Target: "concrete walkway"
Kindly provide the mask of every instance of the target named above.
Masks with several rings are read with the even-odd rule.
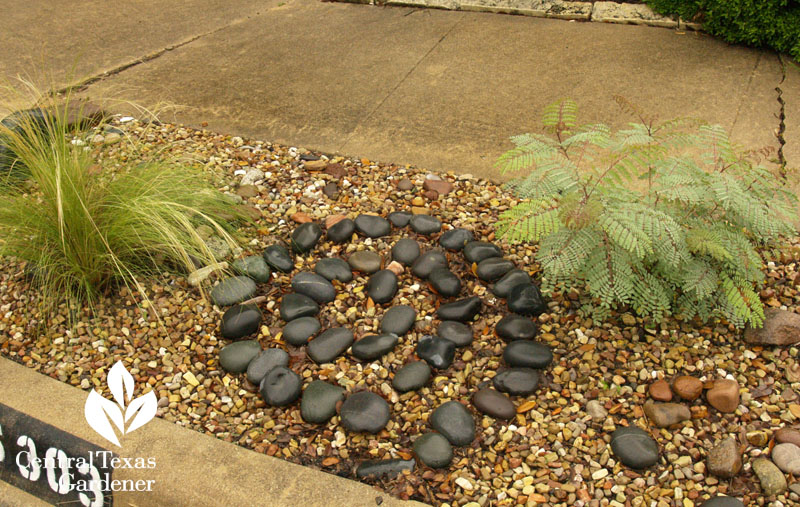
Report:
[[[28,74],[41,84],[91,81],[86,93],[94,98],[111,97],[133,100],[148,107],[165,100],[184,108],[162,118],[195,126],[207,121],[210,129],[321,150],[496,178],[502,177],[491,167],[497,156],[509,148],[509,135],[538,129],[541,109],[562,96],[578,100],[584,121],[603,121],[618,127],[631,119],[611,99],[618,93],[663,119],[691,115],[724,125],[737,141],[749,147],[778,146],[775,136],[780,108],[776,90],[783,73],[775,53],[728,45],[705,34],[641,26],[575,22],[495,14],[319,2],[315,0],[191,0],[180,2],[25,2],[13,0],[0,24],[6,56],[0,60],[0,77]],[[782,87],[786,108],[785,156],[794,167],[800,167],[800,72],[789,65]]]
[[[425,505],[417,502],[404,502],[365,484],[263,455],[157,418],[121,439],[122,447],[116,447],[97,435],[84,419],[84,407],[89,393],[45,376],[0,356],[0,377],[3,381],[3,388],[0,392],[0,403],[115,453],[119,458],[153,458],[156,467],[145,469],[117,468],[112,475],[115,480],[153,481],[151,491],[114,492],[114,504],[128,506],[256,506],[267,505],[277,507],[315,506],[324,507],[354,506],[363,507],[412,507]],[[0,480],[0,505],[34,506],[45,503]],[[7,458],[16,460],[15,453],[20,449],[6,440]]]

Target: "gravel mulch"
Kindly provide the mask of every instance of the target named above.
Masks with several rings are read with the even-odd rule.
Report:
[[[629,314],[615,315],[606,322],[595,322],[579,310],[582,293],[554,294],[541,317],[538,340],[552,347],[555,358],[534,395],[515,398],[516,420],[501,422],[474,412],[479,437],[469,446],[457,448],[450,468],[435,470],[422,467],[393,479],[365,479],[390,494],[438,505],[534,505],[693,506],[719,493],[743,497],[745,505],[792,505],[800,500],[794,491],[764,498],[750,463],[769,449],[756,435],[770,436],[781,426],[798,426],[800,378],[797,347],[763,348],[744,344],[739,333],[723,324],[687,323],[672,319],[654,327]],[[121,289],[99,303],[94,316],[84,315],[72,330],[63,316],[45,328],[27,309],[33,300],[21,264],[5,260],[0,266],[0,354],[68,384],[107,393],[105,373],[118,360],[123,360],[142,390],[149,386],[157,393],[161,418],[260,452],[350,478],[360,461],[379,458],[412,458],[412,441],[429,429],[428,419],[433,409],[447,400],[467,400],[501,368],[504,343],[494,335],[494,326],[507,312],[505,302],[494,297],[458,254],[450,256],[451,267],[464,283],[460,296],[481,295],[485,307],[473,326],[476,338],[471,345],[457,350],[454,364],[419,391],[400,394],[391,389],[391,377],[413,354],[418,339],[439,326],[434,313],[438,299],[426,284],[404,271],[393,304],[410,304],[418,310],[418,322],[390,354],[365,364],[345,354],[332,366],[317,366],[304,351],[282,341],[278,299],[290,290],[291,274],[275,274],[270,282],[258,286],[264,320],[257,338],[264,348],[276,345],[289,351],[291,368],[305,380],[321,379],[340,384],[350,392],[367,388],[390,401],[392,415],[387,427],[377,435],[351,433],[342,428],[337,416],[322,426],[302,422],[298,402],[282,408],[269,407],[243,375],[228,375],[219,368],[221,309],[212,306],[180,276],[149,279],[150,298],[164,325],[144,317],[135,304],[139,297]],[[302,167],[303,150],[167,124],[148,128],[133,121],[115,126],[144,143],[145,151],[161,150],[201,163],[217,178],[221,190],[245,195],[246,204],[260,211],[256,226],[242,232],[251,241],[244,249],[253,254],[288,235],[307,216],[324,224],[327,217],[417,209],[439,217],[445,225],[472,229],[477,239],[497,242],[516,265],[536,274],[533,245],[510,246],[496,239],[490,224],[516,201],[495,183],[466,175],[442,174],[455,188],[442,196],[422,189],[427,170],[335,156],[324,171]],[[646,420],[643,409],[651,382],[688,374],[706,381],[730,376],[742,389],[740,409],[723,415],[700,400],[688,404],[693,418],[668,429],[657,429]],[[371,305],[363,292],[367,277],[357,275],[351,282],[337,285],[337,299],[319,315],[324,327],[346,324],[358,337],[375,332],[388,305]],[[648,429],[661,448],[660,463],[640,473],[620,465],[608,446],[613,429],[633,424]],[[295,272],[312,269],[317,259],[369,248],[385,256],[399,238],[408,236],[432,247],[433,240],[394,227],[391,236],[336,245],[323,239],[311,253],[296,257]],[[779,263],[765,266],[769,284],[762,293],[766,305],[798,310],[797,260],[788,253]],[[706,454],[725,436],[735,436],[744,450],[744,470],[732,479],[717,479],[706,470]],[[91,148],[109,161],[130,157],[126,143]],[[263,172],[263,183],[238,189],[239,173],[255,168]],[[325,196],[323,187],[336,183],[337,200]],[[587,410],[588,401],[597,399],[602,409],[593,406],[594,420]],[[410,190],[397,190],[402,179],[410,180]]]

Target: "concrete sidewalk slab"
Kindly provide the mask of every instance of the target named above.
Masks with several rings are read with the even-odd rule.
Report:
[[[207,120],[213,129],[332,151],[342,146],[349,135],[364,118],[368,117],[436,43],[464,15],[456,13],[435,12],[421,20],[407,16],[405,11],[302,0],[294,0],[241,24],[201,39],[139,67],[90,87],[88,94],[93,97],[120,94],[120,86],[135,99],[150,105],[162,99],[186,108],[175,116],[180,121],[195,125]]]
[[[734,140],[749,147],[778,146],[774,133],[779,106],[774,88],[781,79],[780,65],[775,54],[724,43],[705,34],[641,26],[573,22],[494,14],[323,3],[312,0],[295,0],[90,86],[89,95],[102,95],[124,86],[132,99],[151,105],[162,99],[188,107],[169,119],[196,126],[205,120],[212,129],[331,152],[504,179],[491,165],[509,147],[508,136],[538,129],[541,108],[560,97],[572,97],[580,103],[582,121],[603,121],[617,128],[632,119],[615,104],[612,95],[619,94],[664,120],[678,116],[696,116],[732,129]],[[787,159],[800,166],[800,121],[794,113],[787,118]]]
[[[0,378],[4,382],[0,394],[0,403],[4,404],[113,452],[121,457],[155,457],[156,469],[116,469],[112,478],[124,480],[156,480],[152,492],[120,492],[114,494],[115,504],[140,506],[190,505],[201,507],[263,505],[278,507],[314,506],[327,507],[352,506],[375,507],[377,496],[382,498],[380,505],[392,507],[411,507],[424,505],[417,502],[404,502],[364,484],[260,454],[157,418],[121,439],[122,447],[118,448],[99,437],[89,426],[84,417],[84,405],[88,396],[86,392],[45,376],[0,356]],[[8,498],[19,505],[37,505],[25,502],[30,496],[0,481],[0,505]],[[9,497],[2,495],[9,490]]]
[[[106,72],[131,63],[248,18],[278,4],[280,0],[231,0],[210,2],[205,0],[182,0],[178,2],[167,2],[156,0],[139,0],[135,2],[103,2],[91,0],[31,2],[22,0],[5,0],[0,18],[0,32],[2,38],[3,56],[0,60],[0,79],[10,80],[19,74],[30,79],[41,88],[48,89],[52,85],[60,86]]]

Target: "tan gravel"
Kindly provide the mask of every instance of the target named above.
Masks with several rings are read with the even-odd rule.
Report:
[[[440,505],[535,505],[692,506],[717,493],[739,496],[748,505],[796,504],[800,499],[794,492],[764,498],[750,464],[768,452],[769,438],[780,426],[798,426],[800,377],[797,346],[769,349],[743,344],[739,333],[723,323],[685,323],[672,318],[656,326],[628,314],[613,316],[608,322],[595,322],[580,310],[583,293],[555,294],[540,319],[540,340],[553,348],[556,357],[535,395],[515,398],[517,419],[504,423],[475,413],[480,435],[470,447],[457,449],[451,468],[438,471],[421,468],[393,480],[369,481],[393,495]],[[494,325],[507,311],[503,300],[496,300],[458,255],[449,254],[451,265],[464,283],[463,295],[481,295],[486,305],[475,325],[476,341],[458,352],[452,367],[421,390],[400,395],[391,389],[392,374],[412,356],[417,339],[439,324],[433,315],[437,299],[426,285],[404,270],[394,304],[412,304],[419,312],[417,327],[402,338],[393,352],[376,362],[363,364],[346,355],[333,364],[319,366],[282,340],[277,298],[289,289],[290,275],[279,275],[258,290],[264,321],[258,337],[263,347],[284,347],[290,352],[292,369],[308,380],[322,378],[353,391],[367,387],[391,401],[392,420],[379,435],[352,434],[341,428],[336,417],[326,425],[308,425],[300,419],[299,402],[283,408],[268,407],[242,375],[226,375],[218,367],[220,309],[211,306],[185,278],[165,276],[148,281],[149,296],[163,326],[136,308],[141,298],[124,290],[112,291],[91,316],[79,309],[80,322],[70,330],[63,315],[45,327],[30,305],[34,298],[19,264],[6,259],[0,267],[0,354],[76,387],[105,389],[106,371],[118,360],[123,360],[138,382],[156,391],[162,418],[264,453],[351,478],[360,460],[412,456],[412,440],[430,428],[426,422],[433,408],[450,399],[466,400],[499,370],[504,343],[493,334]],[[244,248],[255,254],[274,241],[287,239],[292,229],[307,216],[323,224],[333,214],[353,218],[363,211],[383,214],[419,206],[442,219],[445,225],[472,229],[477,239],[496,241],[490,224],[516,201],[494,183],[466,175],[442,174],[455,188],[448,194],[424,196],[425,170],[345,157],[332,157],[333,169],[300,167],[303,150],[171,125],[149,127],[133,122],[117,126],[133,137],[143,136],[141,150],[150,154],[159,150],[203,164],[223,191],[235,193],[241,177],[233,171],[258,169],[264,176],[245,203],[259,211],[256,226],[241,232],[252,242]],[[656,429],[643,416],[649,384],[660,377],[670,382],[680,375],[689,375],[706,382],[727,376],[741,385],[741,405],[733,414],[720,414],[701,399],[688,403],[693,418],[670,428]],[[323,324],[352,326],[357,336],[375,332],[386,307],[371,305],[363,290],[367,278],[360,274],[347,284],[337,284],[338,296],[319,316]],[[662,462],[651,470],[637,472],[621,467],[609,450],[610,433],[621,424],[648,427],[662,450]],[[761,293],[768,306],[798,310],[798,259],[790,253],[765,268],[769,284]],[[296,269],[311,269],[319,256],[343,256],[363,248],[385,254],[399,237],[416,237],[410,229],[393,230],[393,237],[336,245],[322,241],[311,254],[297,257]],[[743,471],[731,480],[719,480],[706,472],[706,455],[725,436],[734,436],[744,448]],[[535,275],[534,246],[509,246],[499,242],[513,262]],[[135,157],[126,142],[92,147],[106,164]],[[586,410],[588,400],[597,400],[609,416],[594,421]],[[332,181],[340,185],[337,202],[325,197],[321,189]],[[397,190],[396,183],[407,177],[414,185],[409,191]],[[752,433],[763,433],[765,440],[749,439]]]

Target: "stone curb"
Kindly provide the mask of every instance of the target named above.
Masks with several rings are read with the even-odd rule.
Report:
[[[380,0],[336,0],[340,2],[375,5],[385,5],[401,7],[428,8],[462,11],[499,13],[558,19],[588,21],[621,24],[630,24],[698,31],[703,31],[701,24],[689,22],[655,13],[646,4],[633,4],[604,1],[593,2],[562,0],[467,0],[463,2],[459,0],[388,0],[384,2]]]
[[[123,458],[152,457],[157,461],[155,469],[116,469],[112,478],[123,480],[155,480],[152,492],[114,492],[114,502],[118,505],[155,506],[170,505],[216,506],[223,505],[269,505],[273,507],[319,506],[412,507],[424,504],[396,499],[365,484],[261,454],[157,418],[121,439],[122,447],[117,447],[103,439],[90,428],[84,417],[84,404],[88,396],[86,392],[41,374],[0,356],[1,403],[108,450]],[[0,481],[0,505],[47,505],[23,491]]]

